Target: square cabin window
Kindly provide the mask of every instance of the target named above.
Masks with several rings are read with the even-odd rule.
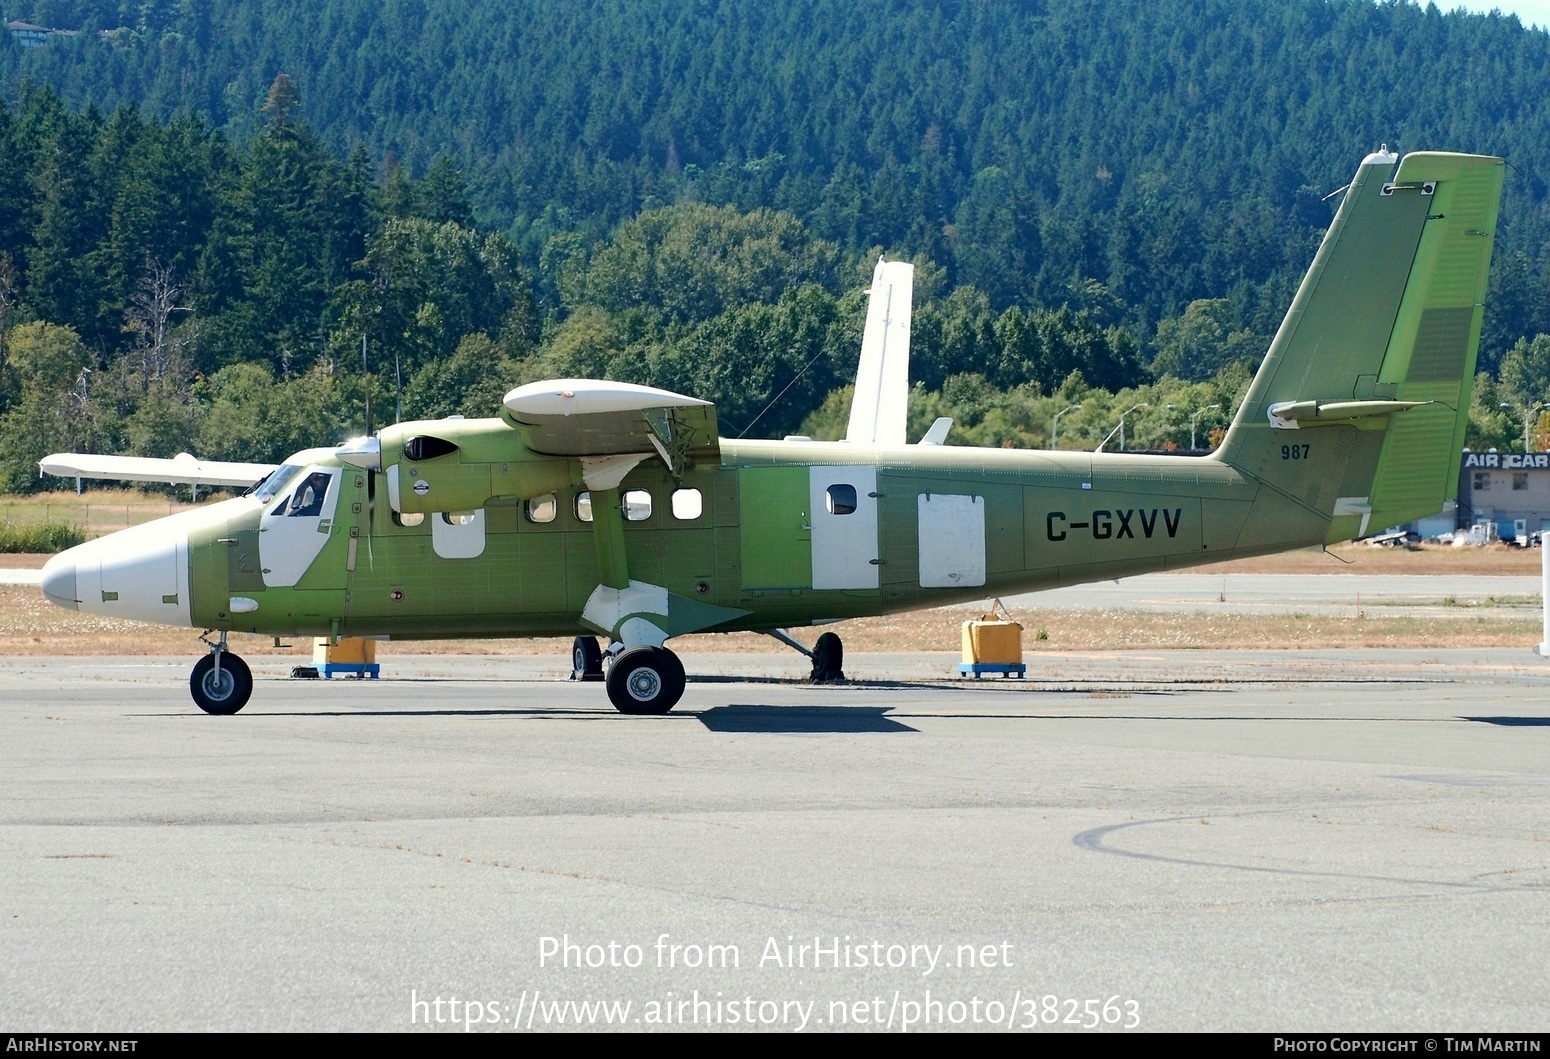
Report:
[[[527,519],[532,523],[543,524],[553,522],[557,515],[558,504],[555,494],[551,493],[540,497],[527,500],[524,506]]]
[[[1514,473],[1513,477],[1512,488],[1513,491],[1526,491],[1528,488],[1528,473]]]
[[[854,513],[857,507],[857,494],[856,489],[853,485],[843,484],[836,484],[828,487],[826,493],[826,506],[829,513],[835,515],[848,515]]]
[[[591,495],[589,491],[583,491],[576,494],[574,505],[574,512],[577,519],[589,524],[593,519]]]
[[[703,514],[703,501],[701,492],[694,488],[681,488],[673,492],[671,498],[671,507],[674,518],[685,521],[698,519]]]
[[[643,521],[649,518],[652,512],[652,501],[651,494],[644,490],[629,490],[624,493],[623,500],[623,512],[625,520],[634,522]]]
[[[1489,472],[1475,472],[1473,478],[1473,490],[1478,491],[1489,491],[1490,487],[1490,476]]]

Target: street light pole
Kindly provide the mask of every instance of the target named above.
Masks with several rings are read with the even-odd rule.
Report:
[[[1550,404],[1542,402],[1534,405],[1526,412],[1524,424],[1524,445],[1523,450],[1526,455],[1530,451],[1531,437],[1531,425],[1537,418],[1537,414],[1540,410],[1550,406]]]
[[[1125,420],[1128,415],[1139,409],[1149,407],[1149,403],[1141,403],[1132,407],[1121,415],[1119,423],[1119,447],[1121,452],[1125,451],[1126,438],[1125,431]]]
[[[1550,403],[1540,402],[1524,407],[1523,412],[1524,425],[1523,430],[1523,450],[1526,455],[1530,451],[1531,437],[1531,426],[1536,417],[1536,413],[1545,408],[1550,407]],[[1498,405],[1502,408],[1512,410],[1513,406],[1504,402]]]
[[[1190,427],[1191,431],[1191,442],[1190,447],[1192,451],[1196,450],[1196,425],[1199,417],[1207,411],[1220,408],[1220,404],[1213,404],[1204,407],[1192,414]]]
[[[1083,403],[1077,403],[1072,405],[1055,415],[1053,420],[1050,446],[1051,450],[1057,448],[1058,422],[1060,418],[1069,412],[1083,408]]]

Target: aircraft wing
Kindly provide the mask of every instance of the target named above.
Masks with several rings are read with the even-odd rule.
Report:
[[[690,457],[720,459],[715,407],[709,402],[652,387],[618,382],[566,379],[527,384],[510,391],[503,401],[508,419],[523,435],[525,444],[532,452],[555,456],[598,457],[654,454],[660,456],[675,475],[681,474]]]
[[[41,473],[67,477],[213,486],[250,486],[272,473],[277,465],[210,461],[201,461],[187,452],[170,459],[67,453],[55,453],[39,462]]]

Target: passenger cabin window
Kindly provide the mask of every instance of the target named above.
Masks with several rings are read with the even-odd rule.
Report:
[[[623,510],[624,518],[628,521],[643,521],[649,518],[652,512],[652,501],[651,494],[644,490],[630,490],[624,493],[623,502]]]
[[[423,524],[425,517],[424,513],[402,513],[394,512],[392,517],[394,522],[401,527],[410,528],[416,527]]]
[[[673,491],[671,498],[671,508],[674,518],[680,520],[691,520],[698,519],[703,512],[703,501],[701,493],[698,489],[690,488],[683,488]]]
[[[530,499],[525,502],[525,513],[528,520],[533,523],[544,524],[553,522],[557,515],[558,504],[555,494],[551,493],[541,497]]]
[[[576,518],[580,521],[590,523],[593,519],[590,491],[583,491],[578,493],[575,499],[574,510]]]
[[[466,512],[464,513],[442,513],[441,518],[446,525],[453,526],[466,526],[471,525],[477,521],[477,513]]]
[[[854,486],[846,484],[836,484],[828,487],[826,494],[826,506],[829,513],[835,515],[848,515],[854,513],[857,507],[857,493]]]
[[[404,454],[407,459],[417,462],[452,454],[458,451],[458,446],[454,443],[438,437],[425,435],[412,437],[404,443]]]

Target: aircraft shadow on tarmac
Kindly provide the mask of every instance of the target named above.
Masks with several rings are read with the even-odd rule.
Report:
[[[698,714],[701,723],[712,731],[723,733],[774,733],[778,734],[883,733],[914,732],[918,730],[886,717],[889,707],[730,705],[706,709]]]
[[[1501,726],[1518,727],[1534,727],[1539,726],[1550,727],[1550,717],[1506,716],[1465,716],[1464,720]]]

